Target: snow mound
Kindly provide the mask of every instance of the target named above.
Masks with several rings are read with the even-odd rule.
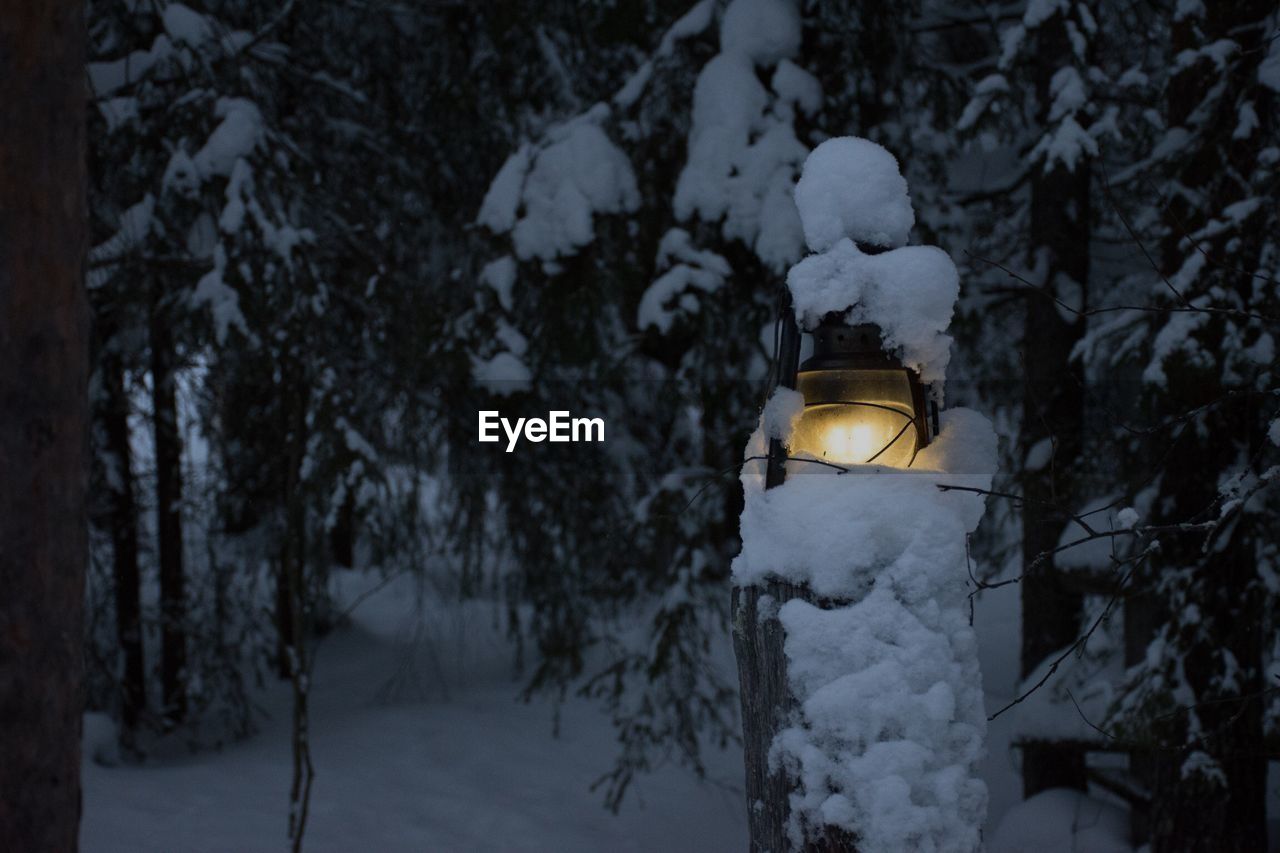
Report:
[[[1093,799],[1078,791],[1063,789],[1051,789],[1038,794],[1010,809],[993,834],[988,849],[989,853],[1073,853],[1078,850],[1093,853],[1132,853],[1133,847],[1125,841],[1128,833],[1127,813],[1120,807]]]
[[[975,636],[968,623],[966,538],[981,520],[985,500],[980,493],[940,490],[939,484],[989,490],[997,459],[996,436],[987,418],[967,409],[945,411],[939,438],[921,450],[911,470],[856,465],[847,474],[796,460],[789,462],[785,483],[765,491],[762,460],[744,465],[745,506],[741,519],[742,550],[731,567],[736,585],[752,585],[776,578],[807,587],[819,598],[841,603],[822,608],[795,598],[777,613],[784,629],[790,688],[800,704],[799,714],[775,738],[769,755],[800,783],[792,798],[792,840],[801,844],[809,828],[833,824],[854,833],[873,851],[972,851],[978,849],[988,790],[976,774],[986,730]],[[746,455],[763,455],[767,436],[784,433],[796,403],[791,392],[771,397]]]
[[[853,606],[827,611],[801,600],[788,601],[780,610],[791,684],[801,703],[804,725],[783,730],[774,742],[772,755],[798,773],[802,787],[792,798],[792,809],[856,833],[865,849],[880,851],[977,851],[987,796],[986,785],[972,772],[982,757],[985,725],[974,635],[963,612],[936,604],[912,608],[900,601],[890,583],[878,583],[871,593]]]
[[[951,259],[943,250],[928,246],[903,247],[875,255],[864,254],[850,238],[842,238],[822,254],[811,255],[791,268],[787,280],[798,322],[804,328],[813,329],[827,313],[845,312],[847,323],[874,323],[881,328],[885,345],[899,354],[906,365],[918,371],[924,383],[943,380],[950,355],[951,338],[946,333],[959,292],[959,275]]]
[[[809,155],[795,189],[795,197],[808,247],[815,252],[826,251],[844,238],[875,246],[892,247],[904,245],[915,220],[907,185],[892,154],[876,143],[857,137],[838,137],[823,142]]]
[[[762,481],[764,462],[756,461],[744,465],[745,506],[741,518],[742,550],[733,562],[734,581],[745,586],[775,577],[810,586],[816,595],[827,598],[852,598],[865,593],[877,576],[891,577],[902,595],[911,596],[949,578],[965,583],[965,535],[975,529],[983,513],[983,497],[976,493],[939,490],[939,483],[989,490],[996,463],[996,436],[987,418],[966,408],[943,412],[939,437],[920,451],[911,469],[893,469],[875,465],[853,466],[848,474],[798,460],[788,461],[786,482],[765,492]],[[763,429],[748,446],[747,455],[766,454]]]

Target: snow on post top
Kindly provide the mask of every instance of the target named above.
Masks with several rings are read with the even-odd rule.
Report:
[[[845,237],[865,245],[889,248],[905,245],[914,220],[914,214],[905,180],[893,155],[880,145],[862,138],[840,137],[825,141],[809,154],[795,189],[795,200],[802,222],[805,239],[811,251],[823,253]]]
[[[845,137],[827,140],[809,155],[794,193],[808,245],[815,253],[791,267],[787,280],[800,327],[811,330],[830,314],[842,315],[850,324],[873,323],[881,328],[885,345],[919,373],[923,383],[943,381],[949,359],[951,338],[946,334],[959,292],[959,275],[949,255],[934,246],[903,246],[914,219],[906,184],[892,155],[881,146],[863,139]],[[872,247],[890,248],[873,254]]]

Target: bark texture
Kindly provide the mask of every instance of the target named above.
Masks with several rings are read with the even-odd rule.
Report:
[[[86,235],[84,8],[78,0],[11,0],[0,14],[0,271],[0,785],[0,850],[51,853],[76,850],[80,804],[79,772],[82,701],[82,615],[87,544],[86,532],[88,315],[82,280]]]
[[[794,848],[786,832],[791,819],[790,795],[796,783],[783,772],[769,770],[769,751],[775,736],[799,707],[789,688],[786,669],[785,632],[776,615],[782,605],[796,597],[821,607],[821,603],[804,587],[774,580],[764,586],[734,587],[732,603],[734,645],[740,679],[750,850],[754,853],[781,853]],[[802,849],[816,853],[853,853],[858,849],[854,837],[836,827],[825,827],[821,837],[806,836]]]

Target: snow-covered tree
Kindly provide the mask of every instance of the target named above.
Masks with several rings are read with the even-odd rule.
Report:
[[[1127,423],[1118,443],[1147,467],[1142,482],[1130,485],[1143,523],[1163,530],[1130,583],[1145,592],[1145,617],[1128,626],[1133,655],[1111,718],[1116,729],[1138,743],[1143,775],[1151,790],[1151,841],[1155,850],[1249,847],[1264,837],[1265,717],[1273,711],[1276,583],[1270,516],[1276,509],[1274,423],[1276,416],[1276,319],[1279,314],[1275,205],[1263,201],[1276,196],[1274,110],[1277,88],[1274,8],[1266,4],[1180,4],[1159,26],[1163,50],[1133,72],[1157,99],[1136,117],[1149,125],[1150,143],[1113,182],[1146,264],[1124,281],[1126,295],[1149,309],[1116,311],[1093,328],[1082,350],[1096,373],[1130,363],[1139,374],[1148,427]]]

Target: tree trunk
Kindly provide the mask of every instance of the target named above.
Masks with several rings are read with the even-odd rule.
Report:
[[[58,853],[77,849],[80,796],[83,601],[87,545],[86,530],[88,319],[82,276],[87,233],[85,152],[84,9],[78,0],[11,0],[0,15],[0,253],[0,767],[0,850]]]
[[[153,281],[150,329],[153,416],[156,472],[156,511],[158,543],[162,650],[161,655],[161,678],[165,721],[170,727],[182,722],[186,713],[186,617],[183,554],[181,439],[176,401],[174,358],[174,343],[158,282]]]
[[[1023,566],[1055,547],[1067,518],[1045,504],[1060,504],[1075,511],[1079,496],[1073,482],[1081,465],[1084,405],[1080,365],[1071,361],[1071,351],[1085,330],[1081,317],[1064,317],[1054,298],[1085,308],[1088,281],[1090,223],[1089,164],[1082,160],[1072,172],[1059,163],[1047,175],[1039,165],[1032,166],[1029,268],[1043,269],[1041,291],[1027,296],[1023,348],[1024,369],[1023,414],[1018,450],[1024,462],[1041,442],[1049,441],[1052,451],[1046,464],[1033,472],[1023,465]],[[1068,589],[1053,561],[1047,561],[1022,581],[1021,677],[1025,678],[1048,657],[1074,642],[1081,628],[1083,596]],[[1024,797],[1052,787],[1086,788],[1084,753],[1077,747],[1042,741],[1025,742],[1022,750]],[[1041,126],[1047,126],[1052,97],[1050,80],[1071,57],[1063,15],[1058,13],[1038,27],[1036,86]]]
[[[763,586],[733,587],[731,605],[734,650],[739,672],[750,845],[750,853],[781,853],[792,848],[787,829],[791,821],[790,796],[797,783],[779,768],[770,769],[769,754],[776,734],[798,711],[798,703],[790,689],[786,669],[785,632],[776,615],[785,602],[798,598],[815,604],[819,603],[807,588],[774,579]],[[790,293],[784,290],[779,344],[777,386],[795,388],[801,335],[792,308]],[[857,850],[852,836],[836,827],[826,826],[822,838],[805,838],[805,850],[853,853]],[[766,489],[780,485],[785,481],[787,450],[777,438],[770,441],[766,472]]]
[[[121,698],[122,745],[131,750],[140,718],[146,707],[145,666],[141,625],[138,523],[128,418],[130,406],[124,383],[124,371],[118,356],[109,354],[104,357],[100,371],[103,393],[100,416],[105,440],[104,452],[109,468],[106,491],[109,507],[106,521],[111,528],[117,637],[124,664],[120,682]]]

